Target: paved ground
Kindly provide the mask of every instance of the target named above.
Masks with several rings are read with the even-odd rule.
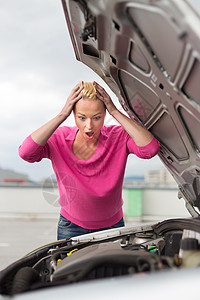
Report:
[[[4,269],[7,266],[13,262],[30,251],[42,245],[56,240],[57,219],[39,220],[13,219],[11,218],[6,220],[4,219],[0,219],[0,270]]]

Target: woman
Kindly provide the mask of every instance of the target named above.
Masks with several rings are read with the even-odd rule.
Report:
[[[151,133],[136,122],[123,115],[116,107],[107,93],[98,83],[81,83],[76,85],[70,94],[63,109],[57,116],[28,136],[19,148],[19,155],[25,160],[29,162],[37,162],[44,158],[50,159],[57,178],[60,197],[59,202],[61,206],[60,217],[58,225],[58,239],[68,238],[79,235],[110,228],[124,226],[122,207],[123,202],[122,197],[122,190],[123,180],[127,157],[131,152],[142,158],[149,159],[158,153],[159,149],[159,143]],[[122,126],[104,126],[104,120],[106,113],[106,109]],[[74,127],[59,127],[69,116],[73,110],[76,126]]]

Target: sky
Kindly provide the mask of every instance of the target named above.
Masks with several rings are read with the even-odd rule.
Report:
[[[0,64],[1,68],[0,79],[0,139],[1,143],[0,152],[0,168],[9,169],[26,174],[31,179],[37,181],[42,180],[52,175],[53,172],[50,161],[46,159],[39,163],[30,164],[22,160],[18,155],[18,147],[26,137],[39,127],[58,114],[64,105],[67,98],[71,90],[80,80],[89,81],[95,80],[102,85],[111,96],[115,104],[120,108],[120,106],[117,99],[99,76],[86,66],[76,60],[65,19],[61,1],[49,0],[36,0],[32,1],[22,0],[8,0],[4,1],[0,1]],[[149,169],[160,169],[163,165],[158,157],[148,160],[143,160],[131,155],[128,160],[126,171],[126,176],[143,175]],[[62,125],[70,126],[74,125],[72,114]],[[109,115],[106,118],[106,124],[117,124]]]

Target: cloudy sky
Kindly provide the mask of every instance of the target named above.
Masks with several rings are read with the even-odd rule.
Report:
[[[53,117],[59,112],[64,104],[66,99],[74,85],[81,80],[90,81],[96,80],[105,87],[116,103],[118,101],[99,77],[94,72],[84,65],[76,60],[69,36],[67,27],[61,3],[61,1],[49,0],[36,0],[32,1],[22,0],[8,0],[0,2],[0,18],[1,22],[0,31],[0,63],[1,67],[0,92],[1,101],[0,116],[0,138],[1,142],[0,153],[0,168],[11,169],[27,174],[32,180],[40,180],[49,176],[53,173],[49,160],[44,160],[40,163],[30,164],[22,160],[18,155],[18,147],[26,136]],[[131,156],[128,161],[126,175],[143,175],[146,169],[153,169],[160,168],[162,165],[158,157],[148,161],[135,158]],[[72,116],[62,125],[74,125]],[[106,122],[110,124],[114,123],[108,115]]]

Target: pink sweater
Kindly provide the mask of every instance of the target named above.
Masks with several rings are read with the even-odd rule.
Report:
[[[61,206],[61,213],[63,216],[79,226],[89,229],[96,229],[108,227],[118,222],[123,217],[122,206],[123,202],[122,197],[122,188],[125,168],[128,154],[133,153],[141,158],[148,159],[157,154],[159,150],[159,143],[154,137],[148,145],[141,147],[136,146],[136,144],[121,126],[111,125],[113,126],[105,126],[102,128],[96,151],[92,157],[88,159],[79,159],[73,154],[72,147],[78,128],[76,127],[68,127],[64,126],[57,129],[44,146],[38,144],[32,140],[31,136],[28,136],[19,148],[19,153],[20,157],[29,162],[38,162],[45,157],[50,159],[57,178],[60,197],[59,202]]]

